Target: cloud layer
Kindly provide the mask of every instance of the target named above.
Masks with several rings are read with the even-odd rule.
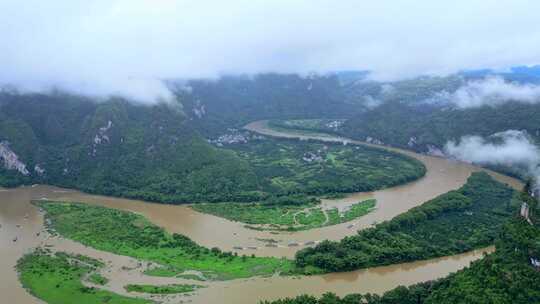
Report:
[[[536,182],[536,186],[540,188],[540,149],[531,141],[523,131],[509,130],[508,131],[497,133],[487,139],[479,136],[464,136],[458,142],[450,141],[445,145],[444,150],[445,154],[460,160],[472,163],[487,165],[500,165],[518,167],[526,170],[530,176],[534,178]]]
[[[528,103],[540,103],[540,86],[531,84],[521,84],[506,81],[500,77],[489,77],[485,79],[469,81],[469,82],[452,93],[444,92],[437,94],[438,95],[430,100],[450,102],[461,108],[466,108],[477,107],[486,105],[495,106],[510,101],[514,101]]]
[[[537,17],[540,2],[520,0],[461,0],[448,2],[403,0],[389,1],[331,1],[327,0],[269,1],[250,0],[210,1],[137,0],[53,1],[30,0],[12,1],[0,1],[1,38],[0,83],[8,83],[33,90],[60,87],[75,91],[100,95],[121,94],[148,101],[168,93],[158,79],[175,78],[212,77],[225,73],[292,72],[305,73],[346,69],[373,70],[373,78],[389,80],[426,74],[448,74],[462,69],[485,68],[501,68],[516,65],[540,63],[540,24]]]

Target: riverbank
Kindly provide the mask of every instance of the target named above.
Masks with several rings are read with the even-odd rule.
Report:
[[[344,198],[322,201],[323,206],[345,206],[370,198],[376,198],[378,209],[353,222],[355,229],[347,229],[348,223],[293,233],[285,232],[277,234],[246,229],[243,225],[213,216],[196,212],[187,207],[153,204],[140,201],[91,195],[70,190],[46,186],[26,187],[0,190],[0,242],[2,250],[0,254],[0,292],[8,296],[15,303],[40,303],[21,287],[13,267],[21,256],[37,246],[46,245],[72,253],[79,253],[106,261],[111,272],[103,274],[114,279],[106,285],[108,289],[120,294],[125,293],[123,287],[126,283],[143,284],[177,284],[179,279],[150,277],[142,275],[135,260],[95,250],[62,238],[49,238],[43,233],[36,236],[43,228],[43,217],[34,206],[29,204],[30,200],[42,198],[71,201],[77,201],[131,211],[141,214],[170,233],[182,233],[205,247],[218,247],[224,250],[233,250],[234,246],[248,247],[253,246],[258,249],[237,250],[236,252],[262,256],[291,257],[309,241],[322,239],[339,240],[346,236],[357,234],[356,230],[371,226],[375,222],[387,220],[439,195],[461,187],[471,173],[482,169],[472,166],[443,159],[404,151],[426,164],[427,172],[424,178],[405,185],[373,192],[351,194]],[[382,292],[400,285],[408,285],[445,276],[466,266],[473,260],[481,258],[484,250],[449,257],[362,270],[353,272],[304,277],[300,280],[290,277],[253,278],[214,283],[192,297],[193,303],[209,303],[218,300],[225,303],[255,303],[260,300],[294,296],[304,293],[319,295],[327,291],[333,291],[340,295],[357,292]],[[519,181],[489,172],[498,179],[509,183],[516,188],[521,188]],[[277,239],[279,247],[264,247],[263,239]],[[299,242],[299,247],[283,246],[289,242]],[[18,242],[13,242],[13,237],[18,237]]]
[[[43,229],[43,214],[34,206],[29,203],[30,198],[38,198],[48,195],[67,195],[69,190],[43,186],[17,188],[0,192],[0,215],[10,214],[10,223],[5,225],[5,217],[1,217],[3,225],[0,235],[3,248],[8,248],[1,251],[2,261],[1,292],[9,296],[16,303],[42,303],[23,290],[17,279],[17,275],[13,267],[18,259],[26,252],[37,246],[42,246],[73,254],[80,254],[106,262],[107,270],[101,274],[110,281],[105,285],[106,290],[125,296],[132,296],[123,289],[126,284],[166,285],[171,284],[201,284],[201,282],[177,278],[161,278],[144,275],[145,263],[141,264],[135,259],[96,250],[63,238],[49,236]],[[304,293],[320,295],[326,291],[333,291],[341,295],[356,292],[382,292],[400,285],[408,285],[445,276],[466,266],[472,261],[481,258],[484,252],[490,252],[494,249],[490,247],[485,249],[454,256],[411,263],[372,268],[351,272],[303,277],[299,279],[292,277],[277,277],[244,279],[221,282],[212,282],[208,287],[198,291],[191,297],[192,303],[209,303],[218,299],[224,303],[254,304],[263,299],[271,300],[283,297],[291,297]],[[13,230],[26,233],[19,234],[19,240],[15,245],[5,232]],[[35,224],[40,228],[35,232],[41,232],[39,236],[30,229]],[[20,201],[20,197],[27,197],[28,201]],[[21,223],[21,228],[16,227],[17,223]]]

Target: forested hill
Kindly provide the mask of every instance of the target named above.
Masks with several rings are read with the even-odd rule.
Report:
[[[246,163],[238,158],[234,153],[216,148],[207,143],[190,124],[178,106],[172,105],[136,106],[123,100],[113,100],[97,103],[85,98],[63,94],[42,95],[38,94],[25,95],[3,94],[0,106],[0,151],[4,163],[0,170],[0,185],[13,186],[23,183],[43,183],[75,188],[90,192],[111,195],[142,198],[155,201],[195,201],[202,198],[206,200],[216,197],[225,198],[241,191],[255,189],[255,180]]]
[[[366,105],[366,96],[372,106],[359,113],[354,113],[343,125],[340,133],[353,138],[364,140],[369,136],[386,144],[425,152],[432,148],[442,148],[448,140],[456,140],[465,135],[474,135],[487,136],[510,129],[523,130],[540,142],[540,102],[534,102],[528,94],[522,94],[523,100],[513,100],[510,96],[519,97],[519,94],[504,96],[497,96],[499,90],[518,91],[522,92],[533,91],[540,82],[540,65],[531,67],[515,67],[506,72],[498,72],[490,70],[477,70],[467,71],[444,77],[423,77],[407,80],[385,83],[360,81],[345,89],[347,98],[358,101],[365,100],[362,104]],[[458,90],[465,87],[472,82],[482,82],[497,76],[498,82],[489,84],[477,84],[477,87],[469,88],[466,95],[455,98],[461,99],[472,93],[477,98],[484,98],[485,106],[459,107],[447,98]],[[494,106],[490,101],[497,98],[506,98],[496,101]],[[485,96],[479,93],[484,92]]]
[[[505,304],[509,303],[518,304],[540,303],[540,267],[534,265],[533,261],[540,259],[540,221],[538,203],[522,192],[520,200],[528,202],[532,215],[529,222],[522,217],[517,215],[517,208],[514,215],[505,222],[496,242],[496,251],[481,260],[473,262],[470,267],[452,274],[445,278],[418,284],[407,287],[401,286],[389,291],[382,295],[370,294],[352,294],[341,298],[329,292],[319,299],[306,295],[291,299],[286,299],[270,302],[274,304],[355,304],[361,303],[368,304],[472,304],[495,303]]]
[[[539,66],[533,67],[515,67],[509,72],[501,73],[488,70],[467,71],[444,77],[425,77],[389,82],[372,81],[366,78],[367,73],[353,72],[305,76],[281,74],[262,74],[254,76],[227,76],[214,80],[192,80],[184,82],[170,82],[172,87],[190,123],[206,137],[214,138],[227,133],[227,128],[239,128],[252,121],[263,119],[307,119],[311,118],[348,119],[338,132],[349,137],[365,140],[368,136],[387,144],[425,152],[431,148],[441,148],[448,140],[457,139],[465,135],[479,135],[486,136],[511,129],[525,130],[536,139],[540,140],[540,104],[518,102],[510,100],[497,106],[460,108],[442,100],[441,94],[451,94],[471,81],[481,81],[489,77],[500,77],[507,82],[535,85],[540,83]]]
[[[99,102],[87,98],[58,93],[48,94],[4,94],[0,95],[0,186],[42,183],[83,190],[87,192],[167,203],[183,203],[224,201],[249,202],[267,200],[273,196],[310,195],[373,190],[408,182],[424,175],[425,169],[421,163],[409,157],[382,150],[305,142],[291,140],[281,144],[274,140],[245,131],[218,129],[226,135],[211,140],[200,134],[193,120],[186,117],[181,104],[138,105],[119,98]],[[340,177],[339,183],[334,180],[336,176]]]
[[[59,93],[47,94],[13,94],[0,91],[0,158],[4,163],[0,171],[0,185],[7,186],[35,183],[44,183],[81,189],[90,192],[165,202],[179,202],[244,200],[258,195],[260,184],[248,162],[226,147],[220,149],[208,143],[207,138],[216,143],[221,138],[231,138],[232,128],[239,128],[249,122],[260,119],[323,118],[349,118],[337,132],[347,136],[364,140],[368,137],[380,140],[384,143],[424,152],[431,146],[439,148],[448,140],[471,134],[488,135],[510,129],[523,129],[538,139],[540,135],[540,105],[511,102],[497,107],[458,109],[417,103],[443,90],[454,90],[462,84],[466,76],[430,77],[387,83],[367,81],[364,74],[305,75],[264,74],[251,77],[231,76],[213,80],[193,80],[185,82],[168,81],[178,100],[177,104],[145,106],[136,105],[114,97],[97,103],[88,98]],[[385,101],[381,105],[371,104],[378,99]]]
[[[310,273],[316,272],[321,270],[325,272],[346,271],[383,265],[395,264],[456,254],[491,245],[501,231],[502,225],[519,203],[512,199],[514,193],[512,189],[494,180],[485,173],[473,173],[460,189],[443,194],[390,220],[360,231],[355,235],[347,237],[338,242],[323,241],[314,247],[302,249],[296,253],[296,265]]]
[[[415,150],[421,152],[427,152],[430,146],[441,149],[448,140],[456,140],[465,135],[473,135],[488,136],[498,132],[502,132],[510,129],[519,130],[526,130],[529,135],[540,141],[540,104],[528,104],[511,101],[496,107],[488,106],[464,109],[421,104],[411,104],[396,102],[385,103],[367,112],[357,115],[344,123],[340,132],[349,137],[364,140],[368,137],[376,138],[386,144]]]
[[[226,128],[233,127],[238,128],[254,120],[278,118],[312,118],[325,117],[334,118],[347,117],[363,108],[353,104],[358,100],[347,98],[345,87],[337,75],[321,76],[307,76],[276,74],[262,74],[251,77],[223,77],[217,80],[193,80],[181,85],[177,84],[175,91],[184,108],[186,114],[194,125],[206,135],[211,136],[221,135]]]

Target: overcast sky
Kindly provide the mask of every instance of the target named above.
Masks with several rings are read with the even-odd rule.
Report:
[[[0,83],[8,83],[28,89],[37,89],[56,86],[86,93],[106,94],[117,91],[137,98],[148,99],[167,94],[155,79],[168,78],[210,77],[225,73],[290,72],[322,72],[347,69],[372,70],[376,79],[392,80],[411,77],[423,74],[446,74],[464,69],[483,68],[503,69],[515,65],[540,64],[540,1],[502,0],[407,1],[313,0],[180,1],[166,0],[101,0],[85,1],[63,0],[0,0]]]

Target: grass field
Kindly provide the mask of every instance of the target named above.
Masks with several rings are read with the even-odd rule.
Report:
[[[25,288],[33,295],[49,304],[99,304],[103,303],[116,304],[142,304],[153,303],[144,299],[126,297],[107,291],[89,287],[85,287],[81,282],[82,278],[103,266],[100,262],[87,257],[70,255],[63,253],[52,254],[43,250],[39,249],[34,252],[26,255],[18,261],[17,268],[20,280]]]
[[[191,207],[200,212],[207,213],[235,221],[242,222],[259,229],[274,230],[304,230],[339,224],[354,220],[370,212],[375,208],[376,200],[367,200],[352,205],[348,210],[341,212],[336,208],[324,210],[317,204],[285,205],[281,204],[275,205],[269,205],[262,203],[209,203],[192,205]]]
[[[46,217],[49,221],[49,229],[65,237],[97,249],[156,263],[163,267],[147,273],[162,276],[175,276],[191,270],[203,273],[205,279],[216,280],[223,280],[256,276],[269,276],[279,272],[285,274],[294,272],[294,264],[290,260],[274,258],[238,256],[229,252],[223,252],[216,248],[209,249],[198,245],[185,236],[167,233],[161,228],[154,225],[141,216],[133,213],[114,209],[77,203],[66,203],[46,201],[35,202],[46,211]]]

